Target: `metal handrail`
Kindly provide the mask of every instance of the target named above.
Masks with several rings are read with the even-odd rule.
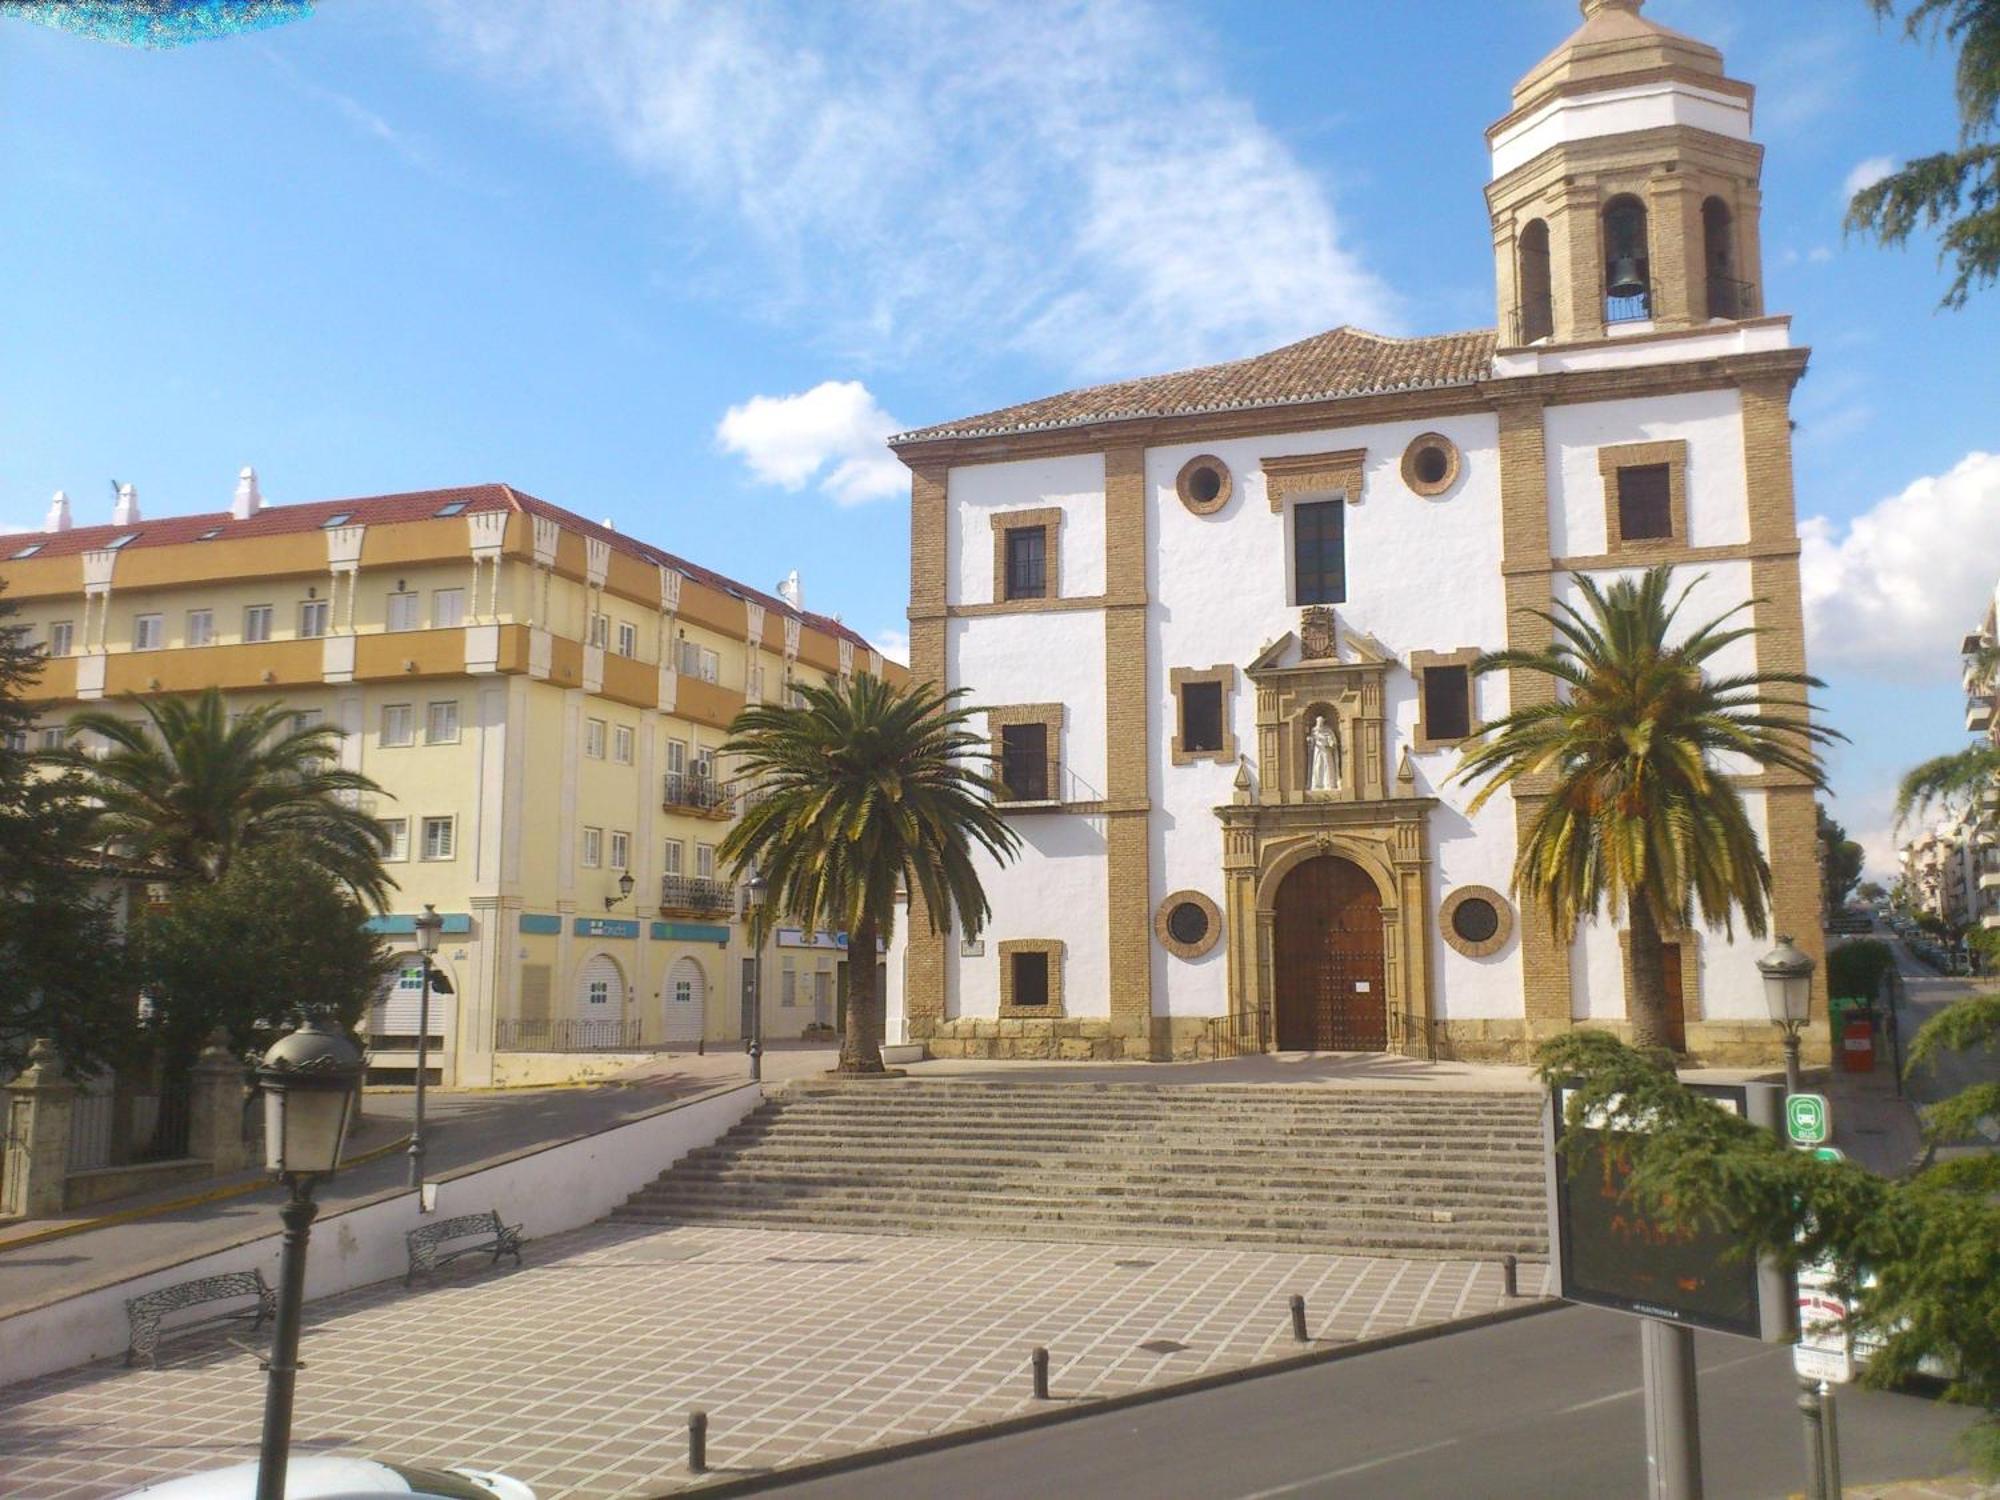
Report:
[[[502,1018],[496,1021],[495,1050],[549,1052],[623,1051],[638,1050],[641,1044],[641,1022],[637,1020],[568,1018],[546,1019],[524,1018]]]
[[[1646,320],[1653,317],[1650,290],[1630,297],[1617,297],[1606,295],[1604,306],[1604,320],[1607,325]]]
[[[1232,1058],[1248,1055],[1261,1055],[1266,1049],[1264,1019],[1262,1010],[1246,1012],[1236,1012],[1204,1019],[1204,1035],[1200,1045],[1203,1054],[1212,1059]]]

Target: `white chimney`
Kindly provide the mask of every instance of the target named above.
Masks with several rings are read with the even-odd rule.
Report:
[[[59,533],[66,532],[72,528],[72,519],[68,497],[65,491],[57,490],[45,518],[44,531],[50,533]]]
[[[113,526],[130,526],[138,523],[141,519],[136,488],[132,483],[124,483],[119,486],[112,519]]]
[[[261,494],[256,473],[253,467],[244,466],[240,471],[231,507],[231,514],[234,519],[246,520],[260,512],[264,503]]]
[[[777,593],[796,611],[802,610],[802,588],[798,569],[793,569],[777,587]]]

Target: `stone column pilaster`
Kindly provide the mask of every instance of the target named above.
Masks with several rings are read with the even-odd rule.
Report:
[[[230,1053],[220,1030],[210,1040],[191,1069],[189,1155],[210,1162],[215,1176],[227,1176],[242,1170],[249,1161],[242,1128],[245,1087],[244,1071],[239,1061]]]
[[[72,1107],[77,1086],[65,1077],[63,1066],[50,1039],[36,1039],[31,1050],[28,1067],[7,1086],[8,1102],[4,1195],[0,1210],[32,1218],[53,1216],[63,1212]]]

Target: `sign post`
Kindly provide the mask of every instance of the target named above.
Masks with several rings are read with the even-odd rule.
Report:
[[[1700,1500],[1703,1495],[1693,1340],[1696,1326],[1776,1343],[1792,1340],[1793,1294],[1786,1275],[1768,1260],[1750,1263],[1733,1254],[1734,1240],[1713,1230],[1671,1231],[1650,1219],[1624,1195],[1631,1172],[1629,1135],[1604,1123],[1579,1140],[1574,1170],[1562,1147],[1570,1086],[1557,1086],[1550,1096],[1548,1169],[1551,1255],[1558,1294],[1567,1300],[1641,1316],[1650,1500]],[[1765,1128],[1778,1128],[1782,1090],[1773,1084],[1688,1085],[1713,1103]]]

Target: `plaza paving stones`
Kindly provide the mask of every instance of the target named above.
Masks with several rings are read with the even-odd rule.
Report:
[[[530,1244],[522,1269],[454,1271],[412,1291],[386,1283],[308,1305],[294,1451],[346,1451],[417,1463],[469,1463],[505,1469],[547,1496],[640,1496],[698,1484],[685,1466],[686,1414],[708,1410],[711,1478],[731,1478],[1030,1411],[1029,1351],[1047,1345],[1056,1400],[1100,1397],[1294,1354],[1287,1299],[1302,1292],[1316,1340],[1356,1340],[1503,1306],[1498,1265],[1210,1247],[1056,1244],[742,1229],[601,1224]],[[238,1328],[167,1339],[156,1371],[104,1362],[0,1390],[0,1496],[112,1497],[140,1483],[255,1457],[265,1381]],[[1521,1291],[1541,1292],[1545,1268],[1523,1266]]]

